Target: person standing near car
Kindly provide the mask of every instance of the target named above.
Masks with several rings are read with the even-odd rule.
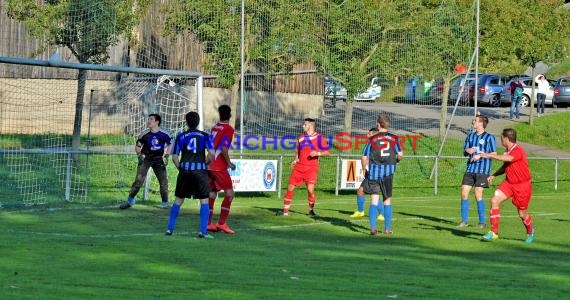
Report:
[[[518,76],[515,76],[511,82],[510,84],[511,102],[510,112],[509,116],[512,121],[516,116],[517,119],[521,117],[519,116],[520,112],[520,101],[521,103],[524,87],[520,81]]]
[[[544,111],[546,95],[550,87],[549,83],[548,82],[543,74],[541,74],[536,77],[537,89],[537,111],[538,115],[537,116],[539,117],[544,114]]]

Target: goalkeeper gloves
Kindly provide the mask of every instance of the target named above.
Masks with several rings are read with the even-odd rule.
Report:
[[[145,155],[141,153],[139,154],[138,155],[138,160],[139,164],[143,163],[143,162],[145,159]]]
[[[169,157],[171,155],[167,154],[163,156],[163,161],[165,166],[168,165]]]

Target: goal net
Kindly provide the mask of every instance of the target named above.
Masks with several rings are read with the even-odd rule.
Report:
[[[30,205],[57,202],[64,200],[74,202],[92,202],[124,199],[135,176],[136,162],[133,148],[137,137],[146,127],[148,114],[157,113],[162,116],[161,128],[172,135],[185,127],[184,114],[189,111],[202,111],[198,95],[198,78],[147,74],[130,75],[118,73],[118,80],[87,80],[81,132],[81,147],[73,149],[71,143],[71,132],[74,122],[74,109],[76,99],[77,81],[53,79],[14,79],[0,78],[0,83],[4,88],[0,96],[0,134],[0,179],[4,188],[0,194],[0,202],[5,206],[12,204]],[[153,192],[155,183],[150,182],[145,192]]]

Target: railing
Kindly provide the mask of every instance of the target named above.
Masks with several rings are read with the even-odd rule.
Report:
[[[88,157],[101,156],[110,156],[103,161],[110,161],[118,156],[132,156],[124,159],[125,162],[136,162],[133,152],[70,151],[72,150],[34,149],[10,150],[0,149],[0,190],[6,191],[11,188],[9,181],[2,177],[10,173],[10,166],[6,163],[10,157],[19,157],[14,161],[26,161],[31,159],[38,161],[45,155],[60,155],[57,159],[58,166],[54,166],[50,163],[41,164],[38,168],[45,168],[45,170],[36,170],[36,172],[48,174],[50,168],[57,168],[66,174],[60,174],[62,183],[61,196],[65,201],[69,201],[71,196],[73,179],[80,172],[83,180],[90,181],[96,180],[99,175],[90,173],[90,170],[105,168],[113,168],[113,166],[96,166],[97,162],[90,161]],[[421,156],[409,155],[401,162],[395,175],[397,179],[411,177],[406,184],[414,186],[414,180],[419,178],[429,183],[413,165],[425,165],[424,169],[433,169],[434,176],[430,179],[433,183],[434,196],[438,194],[442,175],[452,179],[444,180],[448,186],[455,184],[459,185],[460,179],[456,179],[466,170],[460,166],[467,159],[462,156],[447,156],[425,155]],[[323,157],[320,166],[322,184],[321,189],[325,186],[332,187],[330,181],[326,181],[327,175],[334,180],[334,187],[335,195],[339,195],[341,179],[342,159],[360,160],[360,155],[333,154],[328,157]],[[272,159],[278,161],[277,176],[277,197],[281,199],[284,178],[290,170],[284,168],[284,160],[293,159],[293,151],[287,154],[275,153],[232,153],[231,158],[236,159]],[[560,175],[568,176],[569,171],[561,172],[560,167],[561,163],[570,162],[570,158],[529,157],[529,164],[546,161],[554,162],[553,177],[548,175],[548,170],[538,175],[542,183],[548,183],[552,181],[554,191],[558,191]],[[82,167],[79,172],[74,159],[79,156],[87,158],[81,161]],[[148,197],[149,186],[147,181],[143,195],[144,200]],[[44,160],[52,162],[57,160],[53,158]],[[570,181],[570,178],[563,177],[563,181]],[[115,166],[117,168],[121,168],[120,164]],[[0,203],[3,201],[0,193]],[[135,176],[129,172],[128,176]],[[128,179],[118,178],[124,181]],[[25,175],[13,175],[17,176],[27,176]],[[147,180],[151,177],[147,175]]]

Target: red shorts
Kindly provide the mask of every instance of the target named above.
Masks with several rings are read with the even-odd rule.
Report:
[[[233,186],[231,178],[228,171],[226,170],[220,171],[216,171],[208,170],[209,183],[210,187],[210,191],[214,191],[216,192],[222,190],[226,190],[233,189]]]
[[[512,204],[520,210],[527,210],[530,200],[532,193],[532,186],[530,181],[528,182],[514,184],[504,181],[499,185],[498,189],[502,191],[508,198],[512,198]]]
[[[290,176],[288,185],[300,186],[304,181],[306,184],[316,184],[318,175],[318,167],[312,166],[296,165],[293,170]]]

